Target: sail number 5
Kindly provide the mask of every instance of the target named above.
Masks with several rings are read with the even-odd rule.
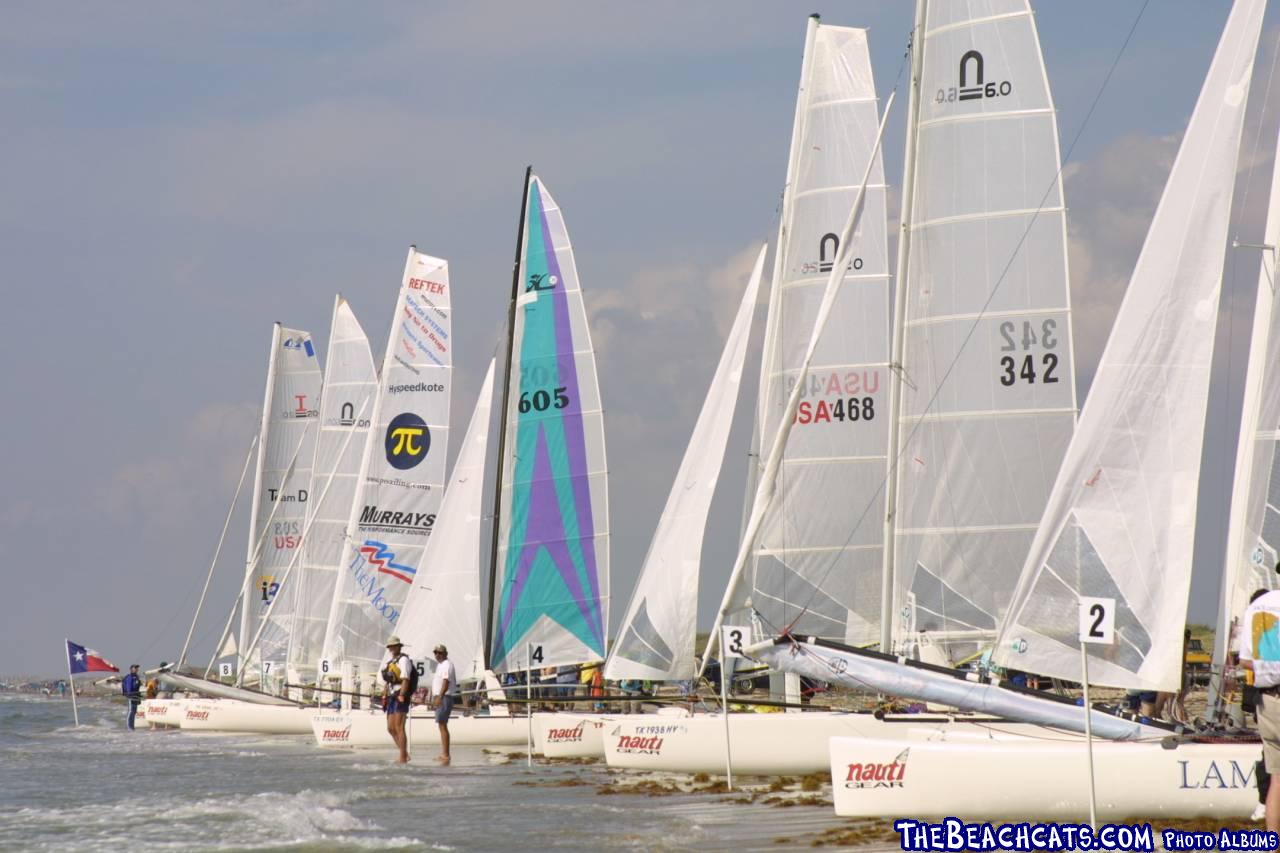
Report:
[[[1021,380],[1028,384],[1035,384],[1037,380],[1044,384],[1058,383],[1059,378],[1055,373],[1059,363],[1059,355],[1054,351],[1058,344],[1056,319],[1049,318],[1037,324],[1032,321],[1023,321],[1020,330],[1012,320],[1001,323],[999,330],[1002,339],[1001,352],[1023,354],[1019,355],[1005,355],[1000,358],[1000,383],[1006,387],[1011,387]],[[1029,351],[1038,346],[1043,351],[1038,354]]]

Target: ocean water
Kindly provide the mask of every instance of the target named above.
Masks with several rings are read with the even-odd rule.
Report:
[[[440,768],[425,755],[405,768],[393,764],[393,751],[319,749],[309,737],[228,735],[125,728],[122,706],[98,699],[80,702],[81,727],[75,728],[69,701],[0,695],[0,850],[81,851],[86,850],[175,851],[282,850],[286,851],[455,850],[534,851],[548,849],[601,850],[775,850],[806,847],[822,832],[845,824],[826,806],[781,807],[741,803],[735,795],[693,794],[653,797],[642,794],[599,795],[615,779],[604,765],[533,766],[473,747],[454,747],[454,765]]]

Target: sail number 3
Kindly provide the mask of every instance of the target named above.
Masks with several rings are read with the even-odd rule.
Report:
[[[1058,383],[1059,378],[1055,373],[1059,363],[1059,355],[1054,351],[1059,343],[1056,320],[1051,318],[1039,322],[1039,329],[1033,321],[1022,321],[1020,333],[1016,322],[1006,321],[1000,324],[999,330],[1002,341],[1001,352],[1012,353],[1022,352],[1022,355],[1005,355],[1000,358],[1000,383],[1006,387],[1012,387],[1020,381],[1033,385],[1038,381],[1044,384]],[[1029,351],[1037,347],[1042,350],[1039,354]]]

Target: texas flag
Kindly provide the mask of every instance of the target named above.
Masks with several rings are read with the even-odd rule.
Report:
[[[72,674],[100,671],[109,672],[120,672],[119,668],[102,657],[95,651],[67,640],[67,650],[69,665],[69,669]]]

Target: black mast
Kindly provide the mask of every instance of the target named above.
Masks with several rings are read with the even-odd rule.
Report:
[[[495,595],[500,528],[500,514],[507,420],[517,299],[519,295],[519,274],[524,243],[525,222],[532,169],[531,164],[526,170],[517,234],[517,242],[512,277],[512,291],[508,310],[506,352],[503,375],[503,380],[497,451],[497,461],[492,522],[491,555],[489,585],[489,617],[486,623],[485,659],[492,666],[491,655],[495,621],[497,617],[497,602]]]

